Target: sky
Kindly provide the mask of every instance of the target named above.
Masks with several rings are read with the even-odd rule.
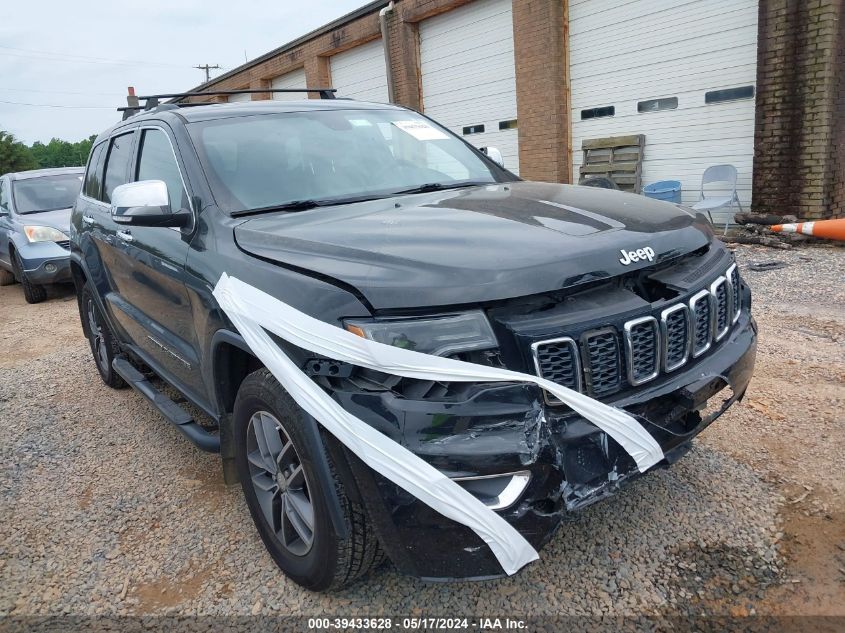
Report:
[[[58,138],[74,142],[102,131],[120,119],[116,107],[126,105],[127,86],[135,86],[137,95],[184,91],[205,82],[205,73],[192,67],[200,64],[221,65],[223,70],[212,71],[212,77],[244,64],[244,52],[251,60],[365,4],[368,0],[276,0],[271,2],[206,0],[146,0],[142,3],[121,1],[85,0],[74,2],[51,0],[32,0],[15,4],[15,11],[5,11],[0,22],[0,129],[11,133],[26,144]]]

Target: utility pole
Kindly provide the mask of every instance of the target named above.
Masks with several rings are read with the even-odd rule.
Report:
[[[214,69],[218,69],[222,68],[218,65],[210,65],[207,64],[203,65],[198,65],[193,68],[205,71],[206,83],[210,80],[210,70]]]

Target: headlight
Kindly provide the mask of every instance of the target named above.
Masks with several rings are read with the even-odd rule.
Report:
[[[497,341],[486,317],[480,310],[466,313],[421,319],[397,319],[372,321],[352,320],[345,323],[347,330],[360,336],[382,343],[428,354],[444,356],[452,353],[488,349],[497,347]]]
[[[45,226],[24,226],[24,231],[29,242],[54,242],[65,241],[69,239],[64,233],[54,228]]]

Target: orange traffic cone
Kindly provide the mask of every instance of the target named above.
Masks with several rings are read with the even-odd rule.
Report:
[[[845,241],[845,219],[834,219],[832,220],[826,220],[793,224],[783,224],[771,226],[771,230],[775,232],[796,233],[834,240]]]

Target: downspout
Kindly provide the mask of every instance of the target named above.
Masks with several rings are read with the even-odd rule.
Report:
[[[395,100],[394,80],[391,62],[389,32],[387,22],[387,14],[393,12],[394,8],[394,0],[390,0],[389,4],[379,11],[379,21],[385,60],[386,75],[388,87],[389,102],[394,104]]]

